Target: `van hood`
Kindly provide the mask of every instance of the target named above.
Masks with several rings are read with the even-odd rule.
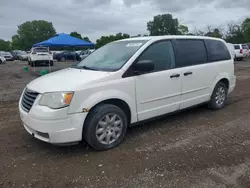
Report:
[[[95,71],[79,69],[69,68],[61,70],[40,77],[34,80],[27,85],[27,88],[31,90],[35,91],[39,93],[51,92],[62,91],[75,91],[78,86],[91,83],[94,81],[98,80],[110,74],[110,72]]]

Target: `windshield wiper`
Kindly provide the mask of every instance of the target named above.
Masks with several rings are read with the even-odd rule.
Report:
[[[77,67],[79,68],[89,70],[97,70],[97,69],[86,66],[81,66],[83,67]]]

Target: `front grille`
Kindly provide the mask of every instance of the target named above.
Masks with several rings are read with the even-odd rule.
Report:
[[[33,105],[33,104],[37,97],[39,93],[32,91],[28,89],[26,89],[23,95],[21,103],[23,109],[27,112],[29,112]]]

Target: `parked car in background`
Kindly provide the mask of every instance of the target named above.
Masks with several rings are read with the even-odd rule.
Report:
[[[33,66],[32,67],[37,65],[40,64],[44,64],[48,65],[53,66],[53,56],[52,54],[47,47],[33,47],[31,50],[31,51],[28,57],[28,61],[29,65]]]
[[[53,54],[53,59],[56,59],[58,61],[75,60],[79,61],[81,60],[80,55],[75,52],[69,51],[64,51],[60,53]]]
[[[25,51],[22,51],[20,54],[20,55],[19,59],[24,61],[28,60],[28,58],[29,54]]]
[[[65,70],[52,73],[32,81],[24,89],[19,101],[19,112],[24,127],[33,137],[52,144],[72,144],[84,140],[92,147],[98,150],[105,150],[115,147],[123,141],[128,127],[150,119],[205,103],[212,109],[217,110],[222,109],[226,104],[228,94],[232,92],[236,85],[236,77],[234,71],[234,62],[230,54],[225,41],[217,38],[188,36],[170,36],[164,36],[131,38],[109,43],[96,51],[83,61]]]
[[[235,51],[234,44],[230,43],[227,43],[227,46],[231,55],[231,56],[235,61]]]
[[[6,59],[4,58],[5,57],[0,54],[0,64],[2,64],[6,62]]]
[[[86,57],[95,51],[96,50],[88,49],[90,50],[86,50],[79,53],[81,60],[85,59]]]
[[[235,59],[239,61],[243,60],[244,58],[249,57],[249,50],[247,46],[248,45],[242,44],[234,44],[235,52]]]
[[[1,56],[3,56],[6,60],[7,61],[13,61],[14,59],[14,58],[10,52],[6,52],[2,51],[0,52]]]
[[[20,60],[22,54],[22,50],[14,50],[12,51],[11,52],[11,53],[15,60]]]

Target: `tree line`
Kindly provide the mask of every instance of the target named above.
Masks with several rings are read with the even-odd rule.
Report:
[[[246,18],[243,22],[238,23],[233,21],[229,22],[225,27],[220,26],[214,27],[208,25],[202,29],[198,29],[196,28],[191,31],[189,30],[188,26],[179,23],[179,19],[175,18],[170,14],[163,14],[152,17],[154,19],[147,22],[147,30],[150,36],[169,35],[186,35],[207,36],[221,38],[231,43],[245,43],[250,42],[250,18]],[[0,38],[0,51],[8,51],[16,49],[25,50],[29,50],[33,44],[46,40],[56,35],[56,31],[52,23],[44,20],[35,20],[33,21],[28,21],[18,26],[17,34],[13,36],[11,41],[6,41]],[[118,40],[132,37],[143,36],[149,36],[146,34],[139,34],[135,36],[131,36],[128,34],[119,32],[115,35],[103,36],[96,40],[95,47],[98,48],[110,42]],[[88,37],[84,36],[74,30],[70,35],[87,41],[90,41]]]

